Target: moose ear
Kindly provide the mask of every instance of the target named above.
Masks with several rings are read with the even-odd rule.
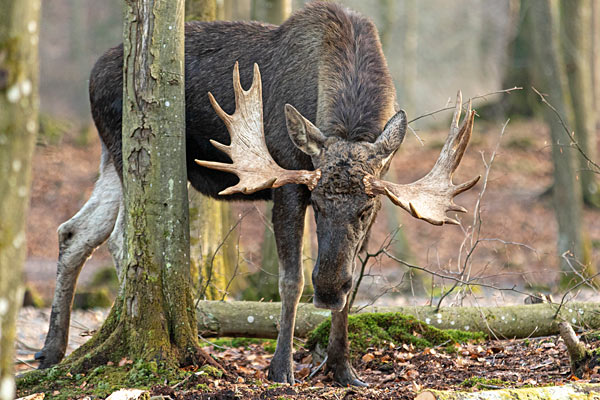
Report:
[[[375,143],[376,150],[379,156],[384,160],[391,156],[399,148],[403,141],[407,127],[407,120],[405,110],[400,110],[387,122],[382,132]]]
[[[285,114],[288,133],[292,141],[296,147],[311,157],[319,156],[326,138],[317,127],[313,125],[310,121],[301,115],[294,107],[289,104],[285,104]]]

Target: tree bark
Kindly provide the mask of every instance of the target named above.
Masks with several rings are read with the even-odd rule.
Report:
[[[449,391],[425,390],[416,396],[414,400],[477,400],[481,399],[492,400],[502,400],[506,399],[519,400],[546,400],[569,399],[595,399],[600,393],[600,384],[577,383],[560,386],[538,387],[530,388],[506,389],[472,392],[459,392]]]
[[[252,20],[267,22],[279,25],[288,18],[291,13],[292,7],[292,0],[252,0]]]
[[[592,5],[592,0],[580,0],[572,2],[561,2],[561,35],[562,53],[564,60],[572,105],[575,136],[578,143],[582,150],[592,160],[597,160],[596,137],[596,116],[593,103],[594,99],[594,83],[591,69],[592,63],[592,17],[591,13]],[[598,185],[598,175],[591,170],[592,166],[582,155],[578,153],[579,179],[584,202],[595,207],[600,207],[600,191]]]
[[[14,399],[13,364],[16,316],[21,303],[23,294],[21,271],[26,255],[25,225],[31,181],[31,162],[38,126],[38,107],[39,103],[38,90],[38,56],[40,0],[0,0],[0,83],[0,278],[0,400]]]
[[[124,272],[124,282],[118,297],[105,323],[94,337],[65,360],[75,370],[87,370],[97,365],[106,364],[107,360],[116,361],[125,354],[131,359],[159,360],[170,366],[185,365],[197,362],[196,356],[206,359],[199,349],[197,339],[197,329],[190,287],[189,240],[187,181],[184,151],[185,137],[184,56],[184,0],[161,2],[146,0],[127,0],[125,4],[123,95],[123,174],[125,211]]]
[[[554,319],[558,306],[544,302],[543,304],[497,307],[446,307],[436,311],[436,307],[426,306],[383,307],[365,307],[358,312],[397,312],[412,316],[441,329],[454,329],[483,332],[493,338],[522,338],[554,335],[559,333],[558,324],[562,321],[566,320],[578,326],[594,329],[600,328],[600,304],[588,303],[573,303],[562,306],[558,316]],[[204,337],[215,336],[275,338],[278,331],[280,303],[234,301],[230,302],[204,301],[199,303],[197,308],[198,330]],[[323,321],[331,315],[330,311],[316,308],[311,304],[302,303],[298,308],[295,331],[295,336],[304,337]],[[356,312],[358,308],[353,308],[352,312]]]
[[[544,118],[550,129],[552,145],[552,157],[554,168],[553,200],[558,227],[558,239],[557,248],[559,256],[564,254],[581,262],[586,263],[582,258],[583,253],[581,227],[582,200],[580,184],[576,180],[575,165],[576,155],[560,122],[554,114],[548,107],[543,107]],[[565,89],[565,80],[563,68],[560,62],[558,43],[555,30],[556,24],[552,8],[555,3],[551,0],[524,0],[521,6],[528,7],[532,23],[535,28],[531,30],[535,62],[533,74],[535,85],[541,92],[547,94],[548,100],[567,121],[568,125],[571,126],[568,98]],[[568,264],[561,260],[561,269],[567,275],[572,273]]]

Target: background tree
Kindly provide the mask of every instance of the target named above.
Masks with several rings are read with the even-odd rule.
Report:
[[[267,22],[279,25],[288,18],[292,10],[292,0],[252,0],[252,11],[251,18],[254,20]]]
[[[235,223],[230,203],[216,200],[201,194],[189,185],[190,239],[190,260],[192,275],[192,280],[196,289],[196,297],[209,300],[215,300],[223,298],[226,294],[226,290],[231,291],[232,287],[230,283],[234,276],[238,261],[237,248],[239,233],[231,231]],[[186,0],[186,20],[214,21],[217,17],[218,5],[216,0]]]
[[[597,160],[596,137],[596,123],[597,117],[594,107],[594,84],[591,67],[593,62],[592,43],[593,38],[592,25],[592,0],[579,0],[572,2],[560,2],[560,11],[561,47],[572,106],[575,137],[582,150],[592,160]],[[597,174],[590,170],[591,166],[582,155],[578,154],[578,175],[584,202],[600,208],[600,193]]]
[[[552,152],[554,184],[552,192],[556,218],[558,223],[558,240],[557,247],[559,256],[565,253],[580,260],[583,252],[581,227],[582,200],[580,184],[576,180],[575,166],[576,155],[573,149],[569,147],[569,141],[560,122],[554,113],[547,107],[543,107],[543,113],[544,119],[549,127],[552,143]],[[529,10],[532,25],[536,28],[531,30],[534,55],[533,83],[542,92],[546,94],[549,102],[555,106],[559,114],[568,120],[569,114],[569,106],[565,78],[561,63],[557,33],[557,20],[552,17],[557,15],[556,4],[551,0],[525,0],[520,4]],[[563,271],[570,273],[571,271],[567,263],[563,261],[562,266]]]
[[[25,225],[26,213],[28,208],[31,177],[31,162],[38,126],[38,63],[39,21],[41,4],[40,0],[0,0],[0,83],[0,177],[0,261],[0,400],[14,399],[13,372],[16,316],[22,300],[21,269],[26,257]]]
[[[262,257],[259,272],[249,277],[249,284],[244,293],[244,298],[257,300],[262,298],[280,300],[278,285],[279,263],[274,233],[270,222],[272,215],[272,203],[267,203],[264,222],[266,223],[261,250]],[[292,11],[292,0],[252,0],[251,19],[276,24],[281,24],[289,17]],[[311,277],[313,263],[311,235],[309,231],[310,223],[310,214],[307,210],[305,224],[305,232],[303,242],[303,266],[305,277]],[[305,287],[304,294],[309,296],[312,292],[312,279],[305,279]]]
[[[127,0],[125,5],[123,108],[123,171],[125,214],[124,284],[111,312],[99,332],[67,360],[77,369],[85,369],[125,354],[132,359],[159,360],[168,365],[184,365],[193,362],[199,353],[196,324],[190,284],[188,211],[185,158],[182,154],[185,140],[184,67],[184,0],[168,2],[155,2],[148,0]]]

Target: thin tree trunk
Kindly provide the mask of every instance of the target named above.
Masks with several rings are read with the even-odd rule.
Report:
[[[594,89],[592,72],[590,68],[592,64],[592,0],[580,0],[571,2],[561,2],[561,36],[562,52],[564,59],[572,104],[575,136],[579,145],[591,160],[597,160],[597,150],[595,145],[596,131],[596,117],[593,103]],[[581,185],[584,203],[600,208],[600,191],[598,185],[598,176],[591,170],[591,166],[583,156],[579,153],[578,158],[579,171],[578,175]]]
[[[203,195],[190,188],[189,198],[190,208],[190,252],[192,275],[192,280],[196,289],[196,296],[203,299],[216,300],[223,298],[226,290],[231,291],[232,287],[228,285],[233,276],[237,261],[236,247],[238,234],[230,231],[232,224],[232,211],[230,203],[219,201]],[[186,20],[212,21],[216,19],[218,9],[216,0],[186,0]]]
[[[403,2],[404,6],[403,21],[403,32],[402,51],[403,57],[402,68],[403,68],[401,80],[401,103],[409,115],[413,114],[415,108],[416,94],[416,84],[418,76],[418,56],[417,52],[418,42],[418,5],[416,0],[407,0]]]
[[[279,25],[288,18],[291,13],[292,8],[292,4],[291,0],[252,0],[252,19],[254,20],[267,22]]]
[[[186,21],[192,20],[207,21],[213,21],[217,19],[217,13],[218,9],[216,0],[186,0]]]
[[[31,180],[31,162],[38,126],[38,56],[40,0],[0,0],[0,83],[0,177],[0,261],[0,400],[13,400],[15,390],[13,378],[14,349],[17,312],[22,302],[23,289],[21,279],[21,271],[26,255],[25,224]]]
[[[581,186],[576,180],[575,164],[576,156],[573,149],[569,147],[569,139],[558,119],[549,108],[543,107],[544,118],[550,129],[552,144],[552,157],[554,168],[553,200],[558,227],[558,240],[557,249],[559,255],[565,254],[582,262],[582,252],[581,217],[582,207]],[[553,17],[553,0],[527,0],[522,3],[523,7],[528,7],[533,26],[532,35],[535,61],[533,71],[535,86],[542,92],[548,94],[548,101],[555,106],[559,114],[569,121],[570,107],[565,89],[565,79],[559,56],[557,35],[555,31],[556,21]],[[572,273],[567,263],[561,260],[561,269],[567,274]]]
[[[125,236],[123,265],[125,282],[109,316],[100,330],[92,339],[73,353],[65,362],[71,364],[72,370],[85,370],[126,354],[131,359],[160,360],[171,366],[190,364],[197,361],[196,356],[203,356],[198,347],[197,330],[190,287],[189,240],[187,181],[184,151],[185,137],[184,56],[184,0],[157,2],[149,0],[126,0],[125,5],[123,95],[123,171],[125,218]]]
[[[265,298],[271,300],[279,300],[278,280],[279,266],[279,262],[274,234],[271,225],[265,228],[263,237],[261,271],[252,278],[255,287],[249,287],[246,292],[250,298],[255,299]],[[252,0],[252,19],[266,22],[274,24],[280,24],[288,18],[292,10],[292,4],[291,0]],[[305,233],[303,237],[303,267],[305,276],[309,276],[312,269],[313,260],[312,249],[310,234],[307,227],[311,226],[305,222]],[[305,279],[305,292],[312,293],[312,279]],[[271,214],[272,204],[268,203],[265,215],[267,220],[271,221]]]
[[[593,105],[596,118],[596,135],[591,142],[592,144],[597,146],[598,136],[600,133],[600,0],[592,0],[592,26],[591,30],[592,40],[591,48],[592,53],[591,60],[591,67],[593,83]]]

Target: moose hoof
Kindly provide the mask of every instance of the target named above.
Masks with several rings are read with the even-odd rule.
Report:
[[[64,356],[63,352],[57,351],[48,350],[44,348],[40,351],[35,353],[34,358],[40,362],[38,369],[46,369],[51,367],[57,364],[61,361]]]
[[[286,383],[292,385],[295,383],[293,371],[293,364],[291,360],[287,361],[281,362],[275,357],[274,357],[271,362],[268,373],[268,379],[275,382],[282,383]]]

